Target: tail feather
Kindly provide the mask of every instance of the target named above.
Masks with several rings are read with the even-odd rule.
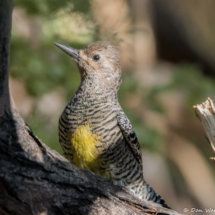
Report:
[[[158,194],[157,194],[153,188],[149,185],[146,183],[147,194],[145,198],[147,200],[155,202],[162,205],[162,206],[166,208],[171,209],[166,203],[162,197]]]

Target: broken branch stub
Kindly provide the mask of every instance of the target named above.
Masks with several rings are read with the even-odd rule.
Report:
[[[215,108],[212,100],[208,97],[208,99],[204,102],[201,104],[193,106],[194,109],[197,117],[198,117],[204,129],[209,142],[210,142],[212,148],[215,154]],[[215,163],[215,158],[213,157],[209,158],[212,159]]]

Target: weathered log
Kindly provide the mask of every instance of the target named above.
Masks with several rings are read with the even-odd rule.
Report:
[[[89,171],[81,169],[72,164],[56,152],[47,146],[34,136],[31,130],[25,123],[19,115],[10,99],[8,83],[8,63],[11,22],[11,17],[13,2],[12,0],[1,0],[0,3],[0,95],[0,214],[4,215],[13,214],[21,215],[40,214],[100,214],[178,214],[177,212],[164,208],[160,205],[135,198],[134,196],[128,193],[120,187],[114,186],[108,182],[103,177],[96,175]]]

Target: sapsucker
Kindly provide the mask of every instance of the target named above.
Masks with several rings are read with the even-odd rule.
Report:
[[[78,50],[58,43],[53,43],[57,46],[69,55],[70,55],[77,65],[81,78],[81,82],[75,94],[65,108],[59,120],[59,140],[64,152],[64,156],[79,167],[92,171],[97,174],[104,176],[115,185],[119,185],[125,187],[131,193],[141,199],[147,199],[159,203],[165,207],[169,208],[163,199],[145,181],[143,176],[142,157],[139,143],[134,130],[129,120],[123,111],[118,101],[117,92],[121,82],[121,69],[117,49],[107,41],[99,41],[89,45],[82,50]]]

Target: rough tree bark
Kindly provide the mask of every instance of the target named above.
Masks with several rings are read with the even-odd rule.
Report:
[[[164,208],[157,204],[138,199],[133,196],[122,189],[109,183],[102,177],[96,175],[89,171],[81,169],[70,163],[63,157],[40,141],[32,132],[19,115],[14,106],[10,98],[8,83],[8,67],[11,21],[11,17],[13,4],[13,0],[1,0],[0,3],[0,97],[0,214],[4,215],[13,214],[23,215],[38,214],[42,215],[49,214],[180,214]]]

